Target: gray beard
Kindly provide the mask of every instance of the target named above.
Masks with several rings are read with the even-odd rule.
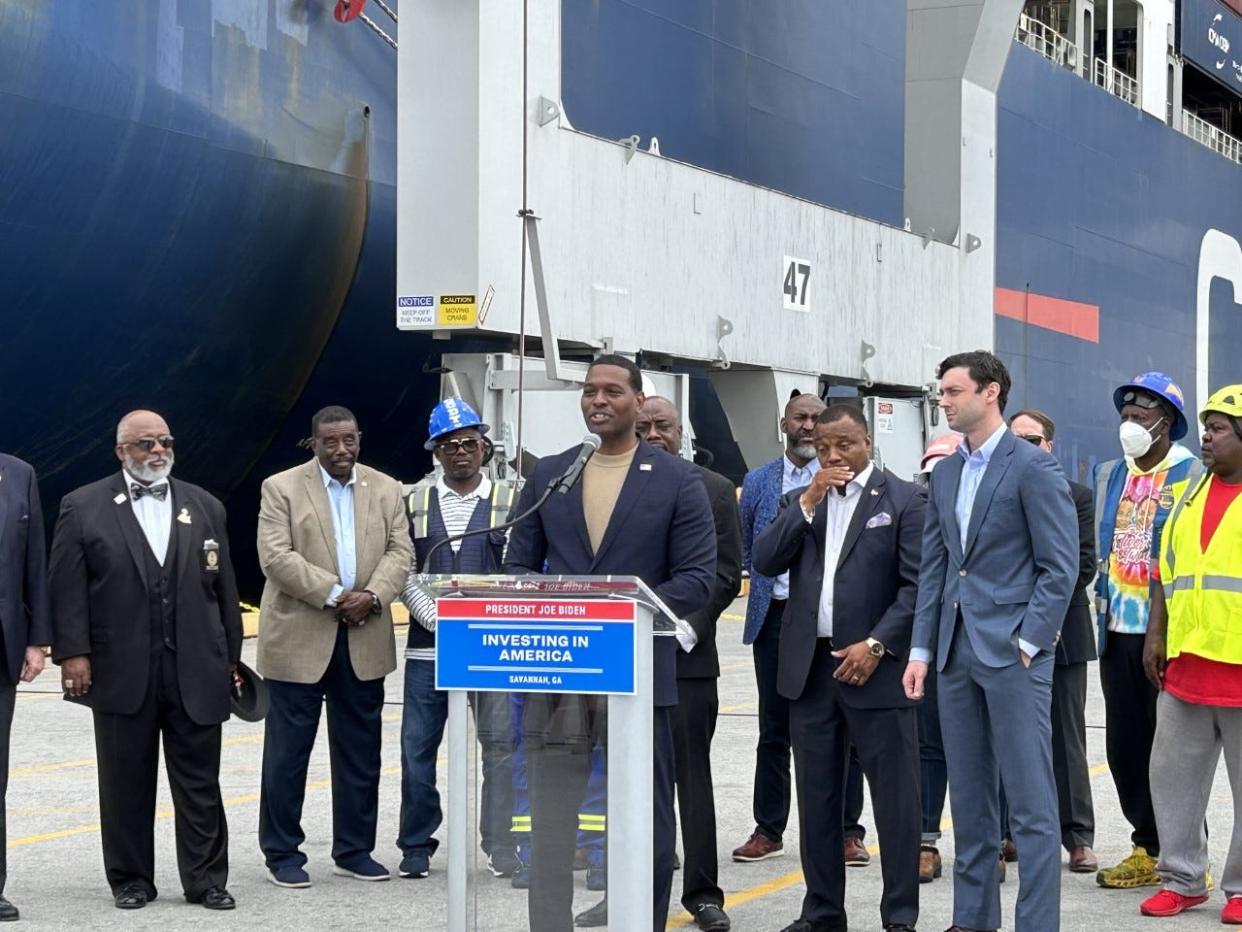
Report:
[[[144,464],[135,463],[131,457],[126,456],[125,467],[132,477],[146,483],[153,483],[167,479],[171,473],[174,463],[174,456],[169,453],[165,466],[157,469]]]
[[[815,449],[812,443],[802,444],[803,445],[790,446],[788,450],[795,455],[803,459],[809,460],[815,458]]]

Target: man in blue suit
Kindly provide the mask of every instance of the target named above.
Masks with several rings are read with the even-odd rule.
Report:
[[[809,485],[819,468],[812,442],[815,420],[825,408],[824,402],[813,393],[800,393],[788,400],[779,424],[786,438],[786,450],[780,457],[754,469],[745,476],[739,502],[742,537],[743,568],[750,573],[750,588],[742,643],[752,646],[758,694],[758,736],[753,794],[754,832],[731,854],[735,861],[751,862],[783,855],[783,835],[789,815],[791,798],[789,701],[776,690],[781,620],[789,595],[789,573],[769,577],[752,566],[753,543],[776,518],[783,494]]]
[[[661,452],[637,436],[635,426],[644,397],[639,367],[625,357],[605,354],[591,363],[584,384],[580,405],[589,430],[602,442],[570,493],[553,495],[541,510],[513,528],[506,558],[506,571],[574,575],[632,575],[643,579],[671,611],[682,617],[708,604],[715,581],[716,539],[711,508],[699,470],[693,464]],[[573,928],[572,903],[576,805],[586,787],[595,739],[606,732],[605,703],[598,697],[531,693],[525,704],[523,728],[533,829],[529,921],[539,932],[564,932]],[[673,812],[674,763],[671,710],[677,703],[676,663],[677,639],[661,636],[654,644],[654,930],[666,928],[676,830]],[[524,488],[517,511],[527,511],[553,480],[563,474],[579,453],[574,449],[540,460]]]
[[[1005,428],[1003,412],[1011,382],[1003,363],[989,352],[977,351],[950,356],[939,366],[941,405],[950,427],[965,435],[958,456],[949,456],[931,476],[910,659],[903,682],[910,699],[921,699],[929,661],[936,657],[941,724],[951,786],[956,850],[953,932],[998,929],[1001,920],[996,849],[1001,832],[998,799],[998,766],[1005,785],[1014,839],[1022,858],[1021,883],[1016,909],[1015,932],[1058,932],[1060,901],[1059,815],[1051,748],[1051,698],[1056,645],[1074,588],[1078,567],[1078,523],[1067,481],[1053,456],[1018,439]]]

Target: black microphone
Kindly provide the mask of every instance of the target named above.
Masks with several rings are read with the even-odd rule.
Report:
[[[561,494],[568,493],[573,486],[578,482],[585,466],[594,453],[601,447],[601,440],[599,436],[594,434],[587,434],[584,438],[577,456],[571,465],[555,482],[556,491]]]

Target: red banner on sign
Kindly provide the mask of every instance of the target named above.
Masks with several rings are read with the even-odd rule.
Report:
[[[440,618],[456,618],[510,620],[527,622],[543,620],[572,622],[571,621],[633,620],[635,616],[634,603],[628,601],[606,600],[530,599],[440,599],[437,604],[437,612]]]

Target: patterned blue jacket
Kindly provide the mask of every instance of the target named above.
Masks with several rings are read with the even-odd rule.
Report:
[[[752,544],[758,536],[776,517],[782,494],[784,454],[778,458],[752,470],[745,476],[739,501],[742,538],[743,567],[750,575],[750,587],[743,638],[743,644],[752,644],[758,635],[770,606],[775,579],[755,572],[751,560]]]

